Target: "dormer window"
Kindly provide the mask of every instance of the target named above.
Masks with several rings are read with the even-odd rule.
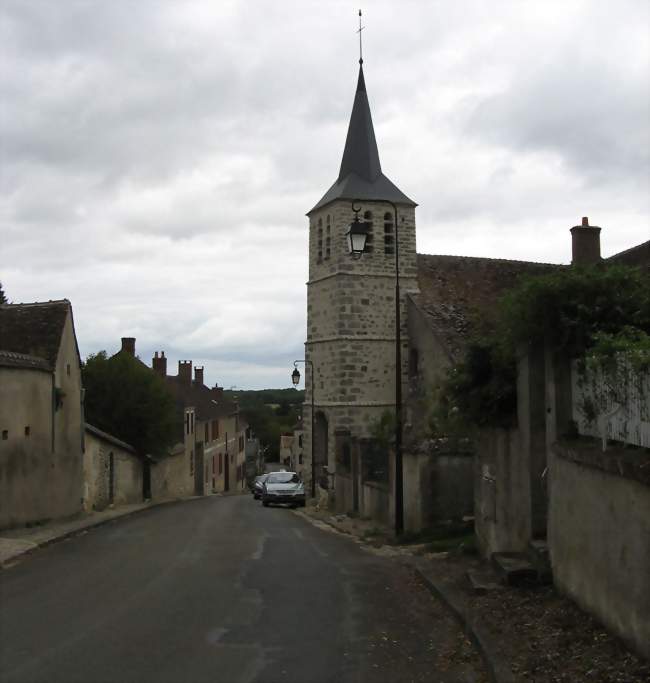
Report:
[[[364,253],[367,254],[374,252],[373,239],[373,215],[371,211],[366,211],[363,216],[367,231],[366,243]]]
[[[389,212],[384,213],[384,253],[387,255],[394,255],[395,251],[395,236],[393,215]]]

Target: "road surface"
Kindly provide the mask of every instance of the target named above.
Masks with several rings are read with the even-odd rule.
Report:
[[[0,574],[0,682],[5,683],[349,683],[382,682],[473,683],[484,680],[479,659],[448,615],[409,569],[393,559],[374,555],[347,538],[318,528],[286,508],[264,508],[250,496],[212,497],[157,507],[111,523],[40,550]]]

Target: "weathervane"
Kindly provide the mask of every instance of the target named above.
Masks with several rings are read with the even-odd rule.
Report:
[[[359,63],[363,65],[362,48],[362,31],[365,27],[362,26],[362,11],[363,10],[359,9],[359,28],[357,32],[359,35],[359,42],[360,56]]]

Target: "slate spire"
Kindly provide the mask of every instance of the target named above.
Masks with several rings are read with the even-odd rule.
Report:
[[[338,199],[361,200],[389,200],[397,204],[416,206],[414,202],[398,189],[382,172],[367,94],[363,68],[363,60],[361,56],[357,86],[338,178],[316,205],[309,211],[308,215],[317,210]]]
[[[352,173],[369,182],[373,182],[381,173],[381,168],[378,151],[366,89],[362,63],[360,63],[357,87],[338,179],[339,183]]]

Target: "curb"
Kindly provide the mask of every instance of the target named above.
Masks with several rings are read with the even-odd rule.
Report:
[[[463,631],[476,647],[484,662],[491,683],[515,683],[514,675],[506,662],[494,655],[498,648],[492,636],[488,634],[486,629],[462,607],[453,590],[436,583],[418,566],[417,562],[406,563],[413,568],[419,577],[423,580],[429,591],[445,605],[460,625]]]
[[[420,568],[418,560],[414,558],[410,560],[402,557],[402,563],[412,568],[423,581],[430,593],[435,597],[446,607],[476,648],[484,663],[490,683],[516,683],[513,673],[507,663],[494,654],[498,649],[496,642],[486,629],[461,606],[461,601],[456,596],[454,590],[434,582],[424,570]],[[318,520],[303,512],[293,511],[315,526],[327,526],[331,531],[355,540],[363,546],[366,545],[353,535],[343,532],[332,523],[325,520]]]
[[[160,506],[203,499],[210,496],[194,496],[186,498],[160,501],[150,503],[138,509],[125,511],[121,514],[116,514],[113,516],[89,522],[89,523],[74,529],[69,530],[38,541],[29,541],[32,545],[32,547],[27,548],[0,562],[0,570],[5,570],[11,568],[15,563],[39,549],[83,533],[91,529],[96,528],[117,520],[126,518],[137,514]]]

